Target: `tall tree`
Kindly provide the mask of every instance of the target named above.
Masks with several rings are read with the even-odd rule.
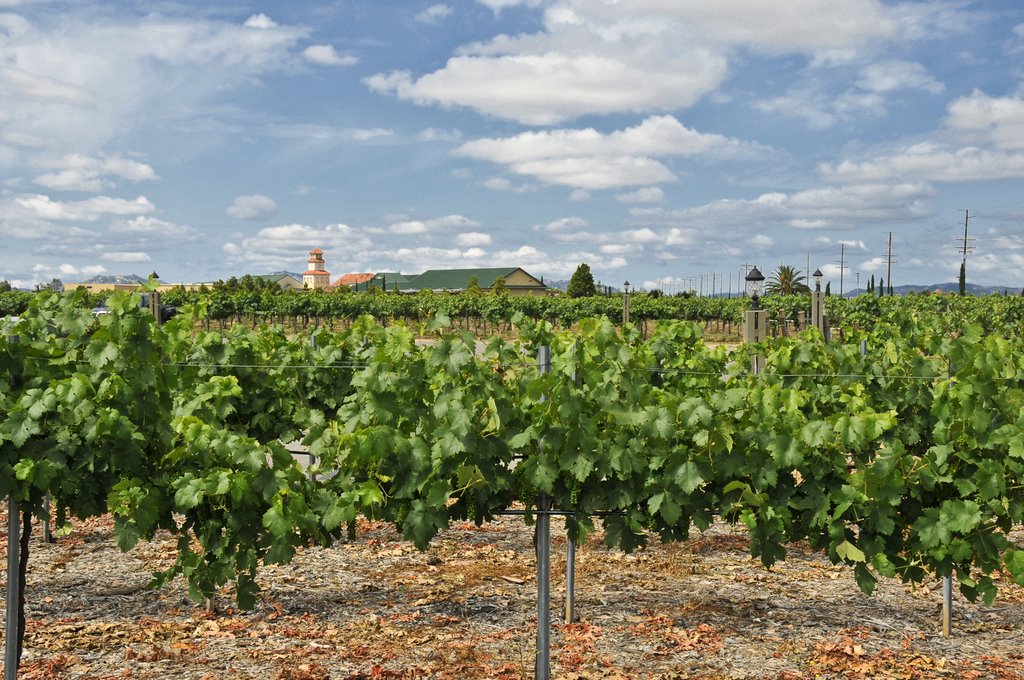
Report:
[[[592,273],[589,266],[585,263],[581,263],[574,272],[567,286],[566,292],[569,296],[574,298],[595,296],[596,292],[596,287]]]
[[[805,294],[810,293],[810,289],[806,282],[806,278],[799,270],[792,266],[788,265],[780,265],[769,278],[766,287],[766,292],[780,295],[795,294]]]
[[[966,272],[965,267],[966,259],[962,260],[962,261],[959,273],[959,295],[963,296],[966,295]]]
[[[492,284],[491,289],[492,294],[497,295],[508,294],[508,288],[506,283],[504,277],[497,277]]]
[[[885,281],[884,277],[880,277],[879,282],[878,289],[877,287],[878,296],[881,297],[884,295],[885,289]]]

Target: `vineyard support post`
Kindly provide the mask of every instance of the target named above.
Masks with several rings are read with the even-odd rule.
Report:
[[[537,500],[537,518],[535,527],[537,570],[537,628],[535,670],[535,679],[540,680],[550,680],[550,511],[551,499],[543,494],[539,494]],[[538,348],[538,372],[542,375],[550,372],[551,364],[550,346],[545,345]],[[546,399],[542,395],[541,402]]]
[[[950,636],[952,629],[952,575],[943,577],[943,583],[942,592],[943,596],[942,607],[942,633],[944,637]],[[953,363],[949,361],[948,370],[948,376],[951,386],[954,370]]]
[[[536,542],[537,568],[537,631],[535,676],[537,680],[549,680],[550,676],[550,512],[551,499],[543,494],[539,494],[537,499]]]
[[[950,637],[952,628],[952,576],[944,576],[943,580],[942,627],[942,633],[944,637]]]
[[[44,497],[44,502],[47,512],[47,516],[44,521],[43,528],[43,539],[46,544],[55,543],[56,541],[52,534],[51,523],[51,518],[49,514],[52,502],[51,494],[48,490]]]
[[[567,538],[566,573],[566,579],[565,588],[566,592],[565,607],[565,623],[570,624],[574,622],[575,618],[574,590],[575,586],[575,572],[576,550],[576,544],[571,538]]]
[[[18,660],[18,632],[20,625],[19,609],[20,593],[20,511],[18,501],[12,496],[8,497],[8,535],[6,613],[4,677],[10,680],[17,678]]]

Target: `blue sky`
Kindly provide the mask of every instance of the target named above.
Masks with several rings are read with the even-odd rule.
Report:
[[[875,0],[450,0],[446,2],[71,2],[59,0],[0,0],[0,277],[25,287],[56,277],[71,283],[99,273],[158,273],[166,281],[209,281],[240,274],[304,269],[308,249],[323,248],[331,273],[514,265],[548,279],[566,278],[584,261],[604,283],[680,289],[715,274],[717,288],[736,287],[742,265],[752,262],[768,273],[781,263],[822,269],[838,291],[840,251],[845,249],[844,289],[885,274],[888,236],[892,231],[894,284],[952,281],[958,274],[965,208],[970,211],[969,281],[1020,288],[1024,283],[1024,7],[1018,2],[883,2]]]

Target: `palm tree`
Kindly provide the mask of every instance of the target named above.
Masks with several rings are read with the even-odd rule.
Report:
[[[766,287],[766,292],[780,295],[793,294],[806,294],[810,292],[810,289],[806,282],[806,278],[799,270],[792,266],[788,265],[780,265],[769,278]]]

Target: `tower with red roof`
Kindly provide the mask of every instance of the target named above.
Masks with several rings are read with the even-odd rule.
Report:
[[[327,289],[330,285],[330,274],[325,268],[325,262],[322,249],[315,248],[309,251],[308,268],[303,274],[303,284],[305,289]]]

